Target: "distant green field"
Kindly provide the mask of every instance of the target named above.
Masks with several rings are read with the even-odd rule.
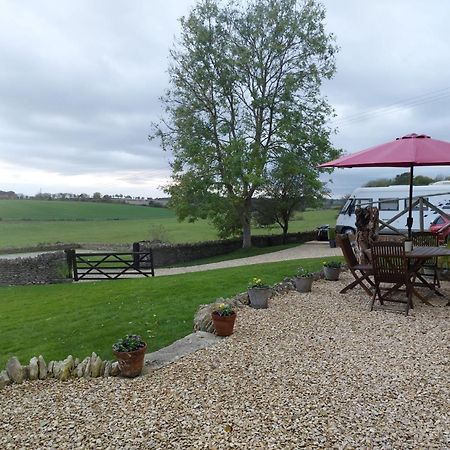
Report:
[[[1,221],[20,220],[34,221],[71,220],[75,221],[80,220],[121,220],[144,219],[174,218],[175,214],[170,210],[166,208],[159,208],[139,206],[117,203],[106,203],[71,201],[50,201],[28,200],[0,200],[0,217]]]
[[[164,239],[174,243],[203,241],[217,239],[216,230],[206,221],[202,220],[192,223],[178,221],[173,211],[165,208],[157,208],[118,204],[60,201],[0,200],[0,248],[17,248],[34,246],[40,244],[67,243],[94,244],[128,243],[153,238],[163,233]],[[295,232],[311,230],[322,224],[335,222],[337,210],[315,210],[299,213],[290,225],[290,232]],[[254,234],[280,234],[280,227],[274,227],[270,229],[253,229]]]

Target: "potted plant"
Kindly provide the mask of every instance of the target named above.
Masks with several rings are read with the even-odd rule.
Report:
[[[142,371],[144,363],[144,358],[147,347],[146,342],[142,340],[140,336],[136,335],[127,335],[112,346],[113,352],[116,357],[117,358],[120,370],[122,376],[132,378],[138,376]]]
[[[297,271],[296,275],[294,278],[294,283],[297,291],[303,293],[310,292],[311,290],[313,279],[313,273],[307,270],[302,267],[299,267]]]
[[[212,319],[214,327],[218,336],[230,336],[233,332],[234,325],[237,314],[231,305],[223,303],[219,303],[212,313]]]
[[[264,284],[260,278],[253,278],[248,287],[248,291],[250,306],[257,309],[263,309],[268,307],[268,300],[272,294],[272,291],[268,285]]]
[[[339,279],[341,268],[342,263],[340,261],[332,260],[330,261],[323,262],[323,270],[325,278],[326,279],[331,281],[335,281]]]

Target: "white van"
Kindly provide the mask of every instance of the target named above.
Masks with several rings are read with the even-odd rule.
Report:
[[[336,233],[355,233],[356,229],[355,222],[355,209],[359,207],[374,206],[379,209],[379,218],[384,221],[387,221],[395,216],[408,207],[409,191],[409,185],[395,185],[387,187],[375,187],[357,188],[350,196],[340,212],[336,224]],[[418,197],[422,197],[445,212],[450,213],[450,186],[443,183],[437,183],[426,186],[414,186],[413,191],[413,201],[418,199]],[[424,205],[424,230],[428,230],[430,223],[440,215],[438,213]],[[402,232],[407,232],[406,221],[408,216],[407,212],[401,216],[390,224],[395,228]],[[413,209],[413,231],[419,231],[420,227],[419,208],[418,206]],[[390,229],[385,227],[381,231],[382,234],[394,233]]]

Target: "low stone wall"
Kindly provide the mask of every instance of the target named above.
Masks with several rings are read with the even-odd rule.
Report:
[[[49,378],[55,378],[65,382],[71,378],[91,378],[115,376],[120,375],[120,368],[117,362],[103,360],[93,352],[91,356],[86,358],[82,361],[69,355],[64,361],[50,361],[47,365],[42,355],[31,358],[30,363],[24,367],[16,357],[12,357],[8,362],[5,370],[0,372],[0,390],[6,386],[14,383],[19,384],[25,381],[41,380]]]
[[[32,257],[9,259],[0,259],[0,285],[12,285],[43,284],[67,282],[68,273],[69,275],[66,255],[63,251],[43,254]]]
[[[147,251],[152,248],[155,268],[196,260],[229,253],[242,247],[242,239],[231,239],[229,240],[211,241],[186,244],[157,244],[145,241],[140,241],[140,251]],[[252,244],[256,247],[268,247],[282,244],[282,235],[271,235],[269,236],[252,236]],[[311,232],[291,233],[287,235],[287,243],[302,243],[316,239],[318,233],[312,230]]]

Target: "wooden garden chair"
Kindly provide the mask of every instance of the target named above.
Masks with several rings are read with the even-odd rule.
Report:
[[[373,244],[371,251],[372,259],[373,274],[375,286],[375,291],[372,298],[371,311],[374,309],[374,306],[377,296],[382,307],[385,301],[402,303],[406,305],[404,311],[406,315],[413,306],[412,300],[413,286],[415,274],[409,270],[408,260],[405,254],[404,244],[400,242],[377,242]],[[406,300],[402,300],[392,297],[393,294],[406,291]],[[381,292],[381,283],[392,285],[384,290],[383,295]],[[397,312],[401,312],[398,310],[391,310]]]
[[[341,234],[336,236],[337,245],[341,248],[346,263],[355,280],[342,289],[340,292],[342,294],[359,285],[364,289],[369,296],[373,296],[373,290],[370,288],[375,286],[369,276],[372,275],[372,266],[369,264],[359,264],[358,262],[348,235],[346,234]],[[366,283],[370,284],[368,287]]]
[[[439,240],[438,235],[430,232],[417,232],[412,234],[413,246],[430,247],[439,247]],[[440,283],[438,275],[438,258],[434,257],[426,261],[426,263],[421,268],[426,269],[433,271],[433,285],[439,287],[440,287]]]

